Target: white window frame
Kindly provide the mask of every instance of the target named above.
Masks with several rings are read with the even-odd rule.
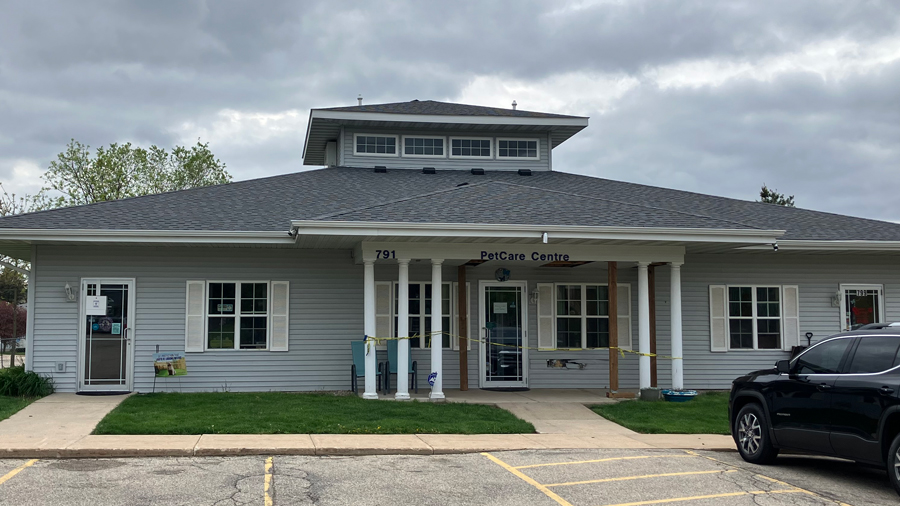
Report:
[[[444,347],[442,342],[442,349],[447,350],[454,350],[452,330],[453,320],[453,306],[452,281],[442,281],[442,285],[448,286],[450,298],[449,297],[448,313],[444,313],[442,308],[442,317],[449,317],[451,327],[445,328],[442,327],[442,333],[449,334],[450,340],[448,347]],[[391,318],[392,334],[397,335],[396,321],[399,317],[396,310],[398,306],[394,304],[395,300],[399,305],[399,298],[398,281],[392,281],[391,308]],[[431,349],[428,345],[428,334],[431,330],[426,328],[425,319],[432,317],[431,313],[420,312],[417,316],[410,314],[409,317],[416,317],[420,318],[420,328],[426,334],[419,337],[419,346],[412,349]],[[421,285],[420,311],[424,311],[425,307],[425,286],[433,284],[429,281],[409,281],[408,285]],[[432,303],[434,303],[433,297],[434,291],[432,294]]]
[[[395,134],[362,133],[354,133],[353,138],[353,150],[354,156],[360,156],[391,157],[395,158],[400,156],[401,147],[400,140],[400,136]],[[392,154],[388,153],[377,153],[357,152],[357,138],[361,136],[366,137],[374,137],[395,138],[395,153]]]
[[[496,143],[493,137],[462,136],[449,136],[447,156],[452,159],[466,159],[487,160],[491,160],[495,158],[496,151],[495,147]],[[486,140],[490,142],[490,156],[477,156],[455,155],[452,154],[452,144],[453,140],[477,140],[481,141]]]
[[[449,152],[449,144],[446,136],[414,135],[401,135],[400,156],[407,158],[429,158],[446,159]],[[405,154],[405,143],[406,139],[429,139],[436,140],[441,139],[443,142],[444,155]]]
[[[726,338],[727,352],[783,351],[784,347],[784,292],[783,285],[773,284],[730,284],[726,286],[725,300]],[[758,320],[757,291],[758,288],[777,288],[779,293],[779,342],[777,347],[773,348],[758,348]],[[741,288],[751,288],[752,317],[732,317],[730,314],[730,287]],[[731,348],[730,322],[732,319],[741,320],[749,319],[752,320],[752,326],[753,348]],[[762,319],[775,319],[771,317],[762,317]]]
[[[540,143],[540,139],[536,138],[496,138],[496,145],[495,154],[497,160],[529,160],[533,161],[540,160],[541,154]],[[522,157],[504,156],[500,156],[500,141],[534,141],[536,144],[536,157]]]
[[[847,310],[846,303],[846,291],[851,290],[878,290],[879,296],[878,318],[878,322],[885,322],[884,293],[884,284],[871,284],[849,283],[839,285],[839,291],[841,299],[840,305],[839,326],[840,330],[845,332],[846,314]]]
[[[272,327],[271,323],[272,301],[272,285],[271,280],[207,280],[206,283],[204,297],[204,352],[215,351],[233,352],[231,351],[250,352],[268,351],[271,347],[271,337]],[[247,348],[245,349],[240,347],[240,320],[241,316],[240,309],[240,285],[245,283],[261,284],[265,283],[267,286],[266,298],[267,302],[266,321],[266,344],[265,348]],[[235,322],[234,348],[209,348],[209,317],[232,317],[232,315],[210,315],[209,312],[210,289],[208,285],[218,283],[235,283],[235,314],[233,315]],[[249,317],[259,317],[263,314],[255,314],[245,316]]]
[[[553,300],[554,338],[558,348],[558,329],[557,320],[560,318],[580,318],[582,323],[581,328],[581,345],[580,350],[604,349],[609,347],[587,348],[587,327],[586,323],[588,318],[601,319],[606,319],[609,323],[609,301],[607,298],[608,308],[607,315],[587,315],[586,308],[587,286],[599,286],[608,287],[608,283],[575,283],[559,282],[554,284]],[[568,315],[558,315],[558,286],[579,286],[581,289],[581,315],[577,317]],[[608,343],[611,336],[611,334],[608,338]],[[568,347],[565,349],[574,349]]]

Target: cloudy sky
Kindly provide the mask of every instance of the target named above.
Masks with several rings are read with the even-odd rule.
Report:
[[[60,2],[2,0],[0,22],[0,180],[8,190],[21,194],[39,190],[41,173],[71,137],[95,147],[116,142],[166,146],[206,141],[237,180],[303,170],[301,155],[309,108],[355,104],[358,93],[369,103],[426,99],[505,107],[516,99],[520,109],[590,116],[590,127],[554,151],[554,169],[752,200],[763,183],[794,196],[801,207],[896,221],[900,216],[900,1],[803,1],[496,1],[229,1]]]

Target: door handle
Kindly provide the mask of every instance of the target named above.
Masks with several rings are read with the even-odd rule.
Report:
[[[889,395],[894,393],[894,389],[890,387],[887,386],[883,386],[879,389],[879,393],[883,395]]]
[[[817,390],[822,391],[822,392],[830,390],[832,387],[832,385],[826,383],[822,383],[816,386]]]

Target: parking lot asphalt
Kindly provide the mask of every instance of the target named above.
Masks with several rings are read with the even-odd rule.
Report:
[[[277,504],[358,505],[406,504],[413,505],[564,505],[579,506],[675,504],[720,505],[882,505],[900,502],[886,480],[885,472],[834,459],[792,456],[780,457],[776,465],[763,467],[746,464],[734,453],[663,450],[546,450],[424,456],[310,457],[303,456],[111,459],[0,460],[0,504],[32,505],[147,504],[273,505]]]

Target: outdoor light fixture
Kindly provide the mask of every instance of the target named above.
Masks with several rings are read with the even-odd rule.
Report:
[[[531,292],[530,297],[530,302],[533,304],[537,304],[537,303],[539,299],[539,290],[536,288]]]
[[[543,232],[542,235],[542,242],[547,245],[549,237],[547,232]]]
[[[839,290],[832,296],[831,301],[832,308],[833,307],[840,307],[841,305],[842,294],[840,290]]]
[[[76,295],[73,290],[69,283],[67,282],[64,287],[66,295],[66,300],[69,302],[75,302],[76,300]]]

